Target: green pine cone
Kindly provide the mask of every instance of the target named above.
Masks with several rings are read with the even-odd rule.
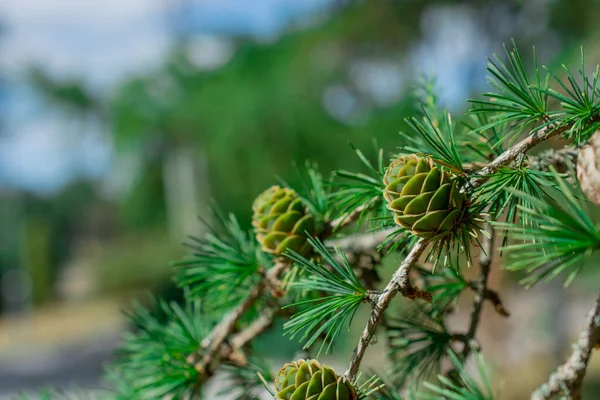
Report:
[[[440,239],[449,234],[463,216],[466,205],[466,196],[460,192],[457,184],[448,172],[435,165],[432,159],[428,157],[418,157],[413,154],[400,157],[392,162],[388,168],[384,177],[385,190],[384,196],[388,204],[388,208],[394,212],[394,221],[409,230],[414,234],[423,238]]]
[[[294,190],[277,186],[272,186],[257,197],[253,204],[253,224],[257,238],[264,251],[280,256],[289,249],[301,254],[306,253],[309,248],[306,232],[313,236],[315,232],[315,219],[308,211],[302,200]]]
[[[333,369],[325,365],[321,366],[317,360],[301,360],[284,365],[280,370],[276,377],[275,387],[276,391],[276,399],[295,400],[357,400],[358,396],[352,384],[340,376],[336,375]]]

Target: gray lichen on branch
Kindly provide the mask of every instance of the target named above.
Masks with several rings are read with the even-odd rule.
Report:
[[[353,354],[349,367],[345,374],[346,378],[352,381],[356,378],[361,362],[368,347],[378,326],[381,322],[385,311],[394,297],[400,291],[406,290],[410,286],[409,273],[411,268],[416,263],[427,247],[428,242],[424,239],[420,239],[413,247],[410,252],[398,268],[390,280],[386,287],[378,297],[358,344]]]

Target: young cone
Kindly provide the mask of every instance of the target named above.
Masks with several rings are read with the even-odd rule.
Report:
[[[252,223],[256,232],[256,236],[264,251],[280,256],[288,249],[303,254],[309,249],[306,231],[310,235],[315,234],[315,219],[308,211],[302,200],[294,190],[277,186],[272,186],[257,197],[253,204],[253,216]]]
[[[435,165],[432,159],[428,157],[419,157],[415,155],[408,155],[400,157],[392,162],[388,168],[384,177],[385,190],[384,196],[388,204],[388,208],[394,212],[394,221],[409,230],[414,234],[424,238],[437,240],[447,236],[461,219],[465,211],[466,196],[460,192],[457,183],[452,178],[448,172]]]
[[[321,366],[317,360],[299,360],[285,365],[280,369],[276,377],[275,385],[276,393],[276,399],[293,400],[357,400],[358,398],[356,391],[352,385],[342,377],[336,375],[333,369],[325,365]]]

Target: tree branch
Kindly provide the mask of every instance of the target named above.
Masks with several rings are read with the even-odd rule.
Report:
[[[278,310],[269,307],[254,321],[242,331],[230,338],[234,332],[240,319],[249,308],[264,294],[265,290],[270,290],[275,297],[282,296],[280,277],[289,267],[289,262],[282,260],[276,262],[273,267],[263,272],[261,280],[244,301],[226,315],[222,319],[212,330],[208,336],[202,341],[201,346],[197,351],[189,355],[187,359],[203,377],[211,376],[219,362],[223,360],[232,361],[240,365],[245,365],[245,357],[240,351],[242,347],[269,327]],[[386,230],[381,233],[376,233],[373,238],[368,238],[367,235],[346,238],[344,242],[346,246],[358,248],[364,251],[373,250],[387,235]],[[333,221],[329,224],[331,232],[346,227],[357,220],[367,207],[361,207],[348,214]]]
[[[567,125],[558,126],[554,123],[550,123],[542,128],[537,130],[521,141],[508,149],[495,159],[484,167],[473,174],[465,186],[460,190],[464,192],[471,191],[482,185],[486,180],[488,176],[496,172],[501,167],[508,164],[538,144],[559,134],[568,130],[571,126]]]
[[[275,315],[277,310],[274,308],[267,308],[260,316],[247,327],[242,331],[234,336],[231,341],[231,347],[235,349],[239,349],[249,342],[272,325],[273,319]]]
[[[349,380],[355,378],[365,352],[376,329],[382,319],[383,314],[389,303],[399,290],[406,292],[410,286],[410,282],[408,278],[408,273],[426,247],[427,242],[421,239],[415,246],[400,266],[390,281],[373,310],[353,355],[350,365],[345,375]],[[491,162],[473,174],[465,185],[461,188],[461,192],[471,191],[482,185],[487,179],[489,175],[494,173],[501,167],[511,162],[536,145],[567,130],[569,126],[557,126],[553,122],[534,132],[526,138],[511,147]],[[482,267],[481,290],[480,300],[476,300],[471,316],[471,321],[468,333],[469,338],[474,338],[479,322],[482,306],[487,288],[487,280],[491,263],[492,240],[490,240],[488,250],[480,262]],[[462,354],[469,356],[471,346],[467,340]]]
[[[278,262],[271,268],[267,272],[259,283],[243,302],[226,315],[223,318],[212,330],[210,334],[202,341],[200,349],[188,356],[188,360],[201,375],[208,376],[212,374],[218,355],[231,353],[226,342],[228,338],[234,331],[238,322],[243,315],[254,303],[261,295],[264,289],[268,286],[268,282],[273,282],[289,267],[288,263],[282,262]]]
[[[399,291],[404,291],[410,287],[409,274],[411,268],[418,260],[427,246],[428,242],[424,239],[420,239],[415,245],[396,271],[388,284],[378,297],[366,326],[359,340],[348,369],[344,376],[351,381],[355,379],[366,350],[370,343],[377,327],[383,318],[384,313],[391,301]]]
[[[276,312],[274,310],[266,312],[244,330],[228,341],[241,317],[263,293],[266,288],[276,289],[279,277],[290,265],[285,262],[278,262],[264,276],[245,301],[229,313],[215,326],[198,351],[190,355],[188,359],[200,373],[206,376],[211,374],[222,355],[232,356],[234,348],[235,351],[269,327]],[[399,267],[385,289],[378,297],[372,313],[361,337],[345,376],[350,379],[354,379],[366,350],[383,316],[385,310],[398,292],[410,298],[419,298],[431,301],[430,294],[419,290],[411,285],[408,275],[410,270],[426,248],[427,240],[420,239]],[[558,127],[554,124],[549,124],[507,150],[492,162],[473,174],[461,191],[473,190],[483,184],[489,175],[497,171],[499,167],[507,164],[539,143],[567,130],[568,126]],[[379,232],[330,241],[330,244],[337,246],[343,251],[351,251],[356,253],[374,250],[394,229],[387,229]],[[366,205],[332,221],[329,225],[329,232],[334,232],[355,222],[370,205]],[[481,310],[481,303],[488,293],[487,282],[488,265],[481,300],[472,313],[472,320],[469,332],[476,331]]]
[[[580,333],[578,341],[575,345],[572,353],[567,361],[562,365],[550,376],[548,381],[540,386],[531,396],[531,400],[546,400],[559,393],[563,393],[568,399],[576,400],[581,398],[581,388],[591,354],[593,349],[600,339],[600,295],[596,300],[593,307],[588,313],[586,328]]]

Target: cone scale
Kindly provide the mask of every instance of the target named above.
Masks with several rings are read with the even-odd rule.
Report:
[[[275,398],[281,400],[357,400],[358,396],[352,384],[340,376],[336,375],[333,369],[325,365],[321,366],[317,360],[299,360],[285,365],[280,369],[276,377],[275,387],[276,391]]]
[[[416,235],[425,238],[435,240],[441,239],[448,235],[456,226],[464,215],[466,196],[460,192],[456,182],[449,173],[438,166],[428,157],[419,157],[415,155],[404,155],[393,161],[388,168],[384,177],[385,188],[384,193],[388,208],[394,213],[394,221]]]
[[[253,204],[253,216],[252,223],[258,240],[264,251],[279,256],[289,249],[301,254],[306,253],[309,248],[307,232],[312,236],[315,232],[315,219],[308,211],[302,200],[294,190],[277,186],[272,186],[257,197]]]

